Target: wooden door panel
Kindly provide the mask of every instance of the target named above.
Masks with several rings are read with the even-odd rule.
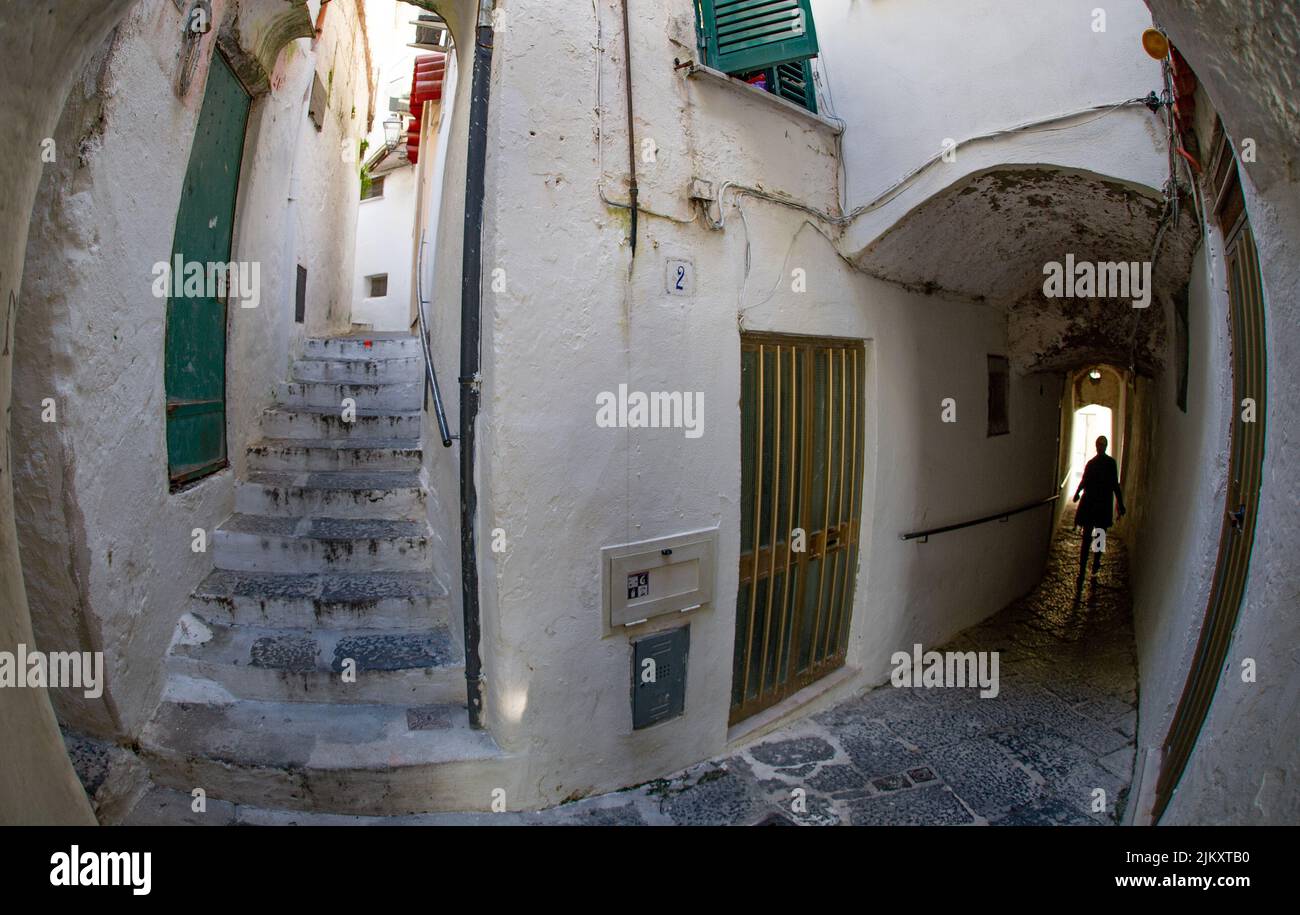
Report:
[[[225,350],[227,313],[225,298],[206,287],[201,294],[169,296],[166,321],[165,368],[169,478],[175,486],[225,466]],[[189,160],[176,221],[171,266],[182,265],[181,277],[173,277],[173,289],[184,288],[184,264],[203,264],[206,284],[208,264],[226,264],[230,259],[233,225],[246,126],[251,99],[220,54],[214,54]]]

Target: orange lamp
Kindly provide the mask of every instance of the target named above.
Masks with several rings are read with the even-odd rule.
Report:
[[[1168,38],[1157,28],[1147,28],[1142,35],[1142,45],[1147,54],[1157,60],[1163,60],[1169,54],[1170,44]]]

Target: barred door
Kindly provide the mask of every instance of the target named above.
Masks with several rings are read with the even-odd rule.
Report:
[[[770,706],[844,664],[856,575],[864,430],[861,389],[865,375],[865,350],[862,342],[753,333],[742,335],[742,419],[741,442],[742,486],[741,548],[730,722],[734,723]]]

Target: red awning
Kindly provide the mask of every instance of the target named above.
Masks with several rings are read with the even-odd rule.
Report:
[[[418,162],[420,132],[421,128],[420,119],[424,102],[441,100],[447,64],[447,54],[440,52],[435,52],[417,57],[414,62],[412,84],[410,95],[410,112],[413,117],[408,127],[407,140],[407,158],[413,164]]]

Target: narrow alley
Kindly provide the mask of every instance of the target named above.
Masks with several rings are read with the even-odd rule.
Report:
[[[0,825],[769,825],[1250,826],[1300,823],[1299,451],[1300,241],[1300,11],[1291,0],[995,0],[654,0],[0,0],[0,305]],[[1090,846],[1097,879],[1130,830],[1044,830]],[[950,842],[1035,846],[1023,831],[952,831]],[[239,842],[198,829],[195,843]]]

